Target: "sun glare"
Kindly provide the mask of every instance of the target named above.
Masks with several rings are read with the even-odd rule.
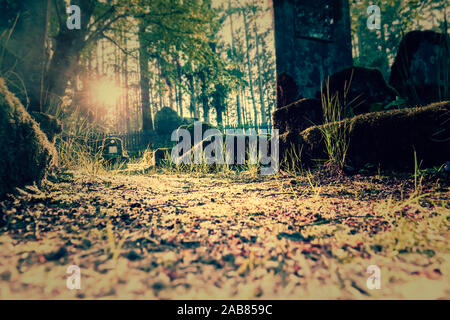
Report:
[[[93,92],[96,100],[100,103],[110,106],[114,106],[122,94],[122,89],[113,82],[106,80],[101,80],[95,84]]]

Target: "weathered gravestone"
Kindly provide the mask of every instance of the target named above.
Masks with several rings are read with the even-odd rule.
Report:
[[[400,44],[397,55],[391,69],[389,84],[395,88],[402,97],[407,99],[410,105],[426,105],[432,102],[443,101],[450,99],[450,40],[449,36],[431,31],[413,31],[405,35]]]
[[[277,101],[282,101],[277,107],[279,108],[303,97],[312,98],[320,88],[322,81],[332,74],[352,65],[352,55],[349,8],[348,0],[274,0],[275,45],[276,49],[277,73],[277,93],[290,93],[287,97]],[[296,91],[295,98],[292,93]],[[286,78],[294,81],[287,81]]]
[[[112,164],[123,163],[128,161],[128,157],[126,152],[123,148],[123,143],[121,139],[114,137],[110,137],[103,140],[102,151],[102,155],[105,160],[107,164]]]

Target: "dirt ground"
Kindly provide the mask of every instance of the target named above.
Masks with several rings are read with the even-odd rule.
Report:
[[[450,298],[449,190],[435,181],[426,184],[418,191],[413,179],[377,176],[369,177],[356,176],[337,179],[314,176],[294,177],[280,174],[276,177],[256,178],[244,173],[225,177],[157,174],[92,176],[78,172],[68,172],[46,186],[44,192],[32,189],[24,190],[19,196],[0,203],[4,222],[0,232],[0,299],[299,299],[380,299]],[[68,268],[71,264],[80,267],[81,289],[68,289]],[[369,280],[368,268],[379,272],[379,290],[373,287],[378,280]]]

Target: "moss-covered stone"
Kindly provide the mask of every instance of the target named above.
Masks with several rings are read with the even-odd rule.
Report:
[[[32,119],[18,99],[8,90],[3,79],[0,79],[0,145],[2,149],[0,156],[0,198],[4,197],[7,193],[13,192],[15,188],[35,183],[39,184],[45,177],[49,170],[56,162],[56,152],[54,147],[40,128],[36,121]]]
[[[426,107],[370,113],[343,120],[339,124],[348,128],[349,145],[347,159],[348,164],[356,168],[361,168],[369,163],[380,166],[384,169],[392,168],[399,169],[410,169],[414,163],[414,150],[416,150],[418,160],[423,162],[423,166],[441,165],[450,159],[450,102],[442,102],[430,105]],[[302,150],[302,160],[304,164],[312,164],[314,159],[328,159],[321,129],[328,125],[314,126],[301,132],[289,132],[279,138],[284,144],[295,146],[298,150]]]
[[[62,126],[59,120],[53,116],[46,114],[38,112],[31,112],[30,114],[35,121],[39,124],[40,128],[46,135],[48,139],[51,143],[55,143],[55,136],[62,132]]]
[[[279,134],[281,135],[288,131],[302,131],[313,125],[319,125],[323,123],[323,115],[321,101],[317,99],[308,99],[304,98],[281,108],[276,109],[273,113],[273,124],[274,128],[279,129]]]
[[[173,131],[177,129],[182,123],[182,120],[174,110],[168,107],[164,107],[155,114],[155,128],[157,133],[161,135],[171,135]]]

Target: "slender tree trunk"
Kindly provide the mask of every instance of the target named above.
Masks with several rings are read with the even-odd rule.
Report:
[[[180,117],[184,118],[183,117],[183,93],[181,85],[182,80],[181,77],[181,67],[179,61],[179,59],[177,59],[177,79],[178,97],[179,113]]]
[[[199,117],[197,105],[196,88],[194,75],[188,75],[188,81],[190,93],[190,107],[191,117],[196,118],[194,119],[199,119]]]
[[[358,56],[358,60],[360,60],[362,55],[362,47],[363,49],[362,40],[363,38],[362,33],[360,29],[361,27],[358,28],[357,36],[357,40]]]
[[[245,33],[246,47],[247,65],[248,69],[249,83],[249,87],[251,95],[251,99],[253,104],[254,114],[254,124],[257,125],[257,119],[258,119],[256,102],[254,94],[253,82],[252,77],[252,71],[250,57],[249,33],[249,29],[247,21],[246,12],[245,8],[242,12],[243,16]]]
[[[163,96],[161,82],[162,77],[162,73],[161,66],[159,61],[158,59],[157,63],[159,79],[158,80],[158,84],[159,102],[159,110],[160,110],[164,107],[163,104]]]
[[[200,100],[203,111],[203,118],[204,122],[209,123],[209,101],[207,91],[206,81],[204,71],[200,71],[199,74],[199,81],[200,91],[199,100]]]
[[[101,44],[101,50],[102,64],[101,73],[102,71],[102,75],[103,77],[106,73],[106,69],[105,65],[106,67],[105,60],[105,51],[104,40],[100,40]]]
[[[119,132],[123,132],[124,130],[125,124],[125,120],[123,114],[123,102],[122,97],[119,97],[116,101],[116,107],[117,127],[117,131]],[[115,86],[119,88],[120,88],[121,84],[121,55],[117,47],[114,48],[115,62],[114,68]]]
[[[154,92],[153,90],[155,86],[155,83],[153,73],[154,70],[152,70],[152,76],[149,82],[150,96],[150,104],[152,107],[151,109],[152,113],[152,117],[153,117],[156,111],[155,105]]]
[[[124,99],[124,103],[126,127],[126,131],[130,133],[130,112],[129,103],[130,105],[129,96],[129,89],[128,68],[128,56],[129,55],[125,54],[123,63],[124,63],[123,73],[124,85],[124,92],[125,96]],[[128,42],[126,36],[124,36],[124,47],[127,52],[127,48]]]
[[[263,90],[262,83],[261,73],[260,58],[261,58],[259,52],[259,38],[257,25],[256,20],[258,19],[254,19],[255,38],[256,46],[256,57],[258,76],[258,85],[259,89],[260,105],[261,117],[262,121],[261,122],[262,124],[266,124],[267,122],[266,107],[265,107]]]
[[[230,12],[229,18],[230,18],[231,41],[232,51],[232,59],[235,60],[236,56],[234,38],[233,19],[231,11],[231,0],[229,0],[228,3],[228,8]],[[239,90],[236,96],[236,109],[238,125],[241,126],[242,124],[242,120],[240,99]]]
[[[147,48],[144,41],[143,36],[145,29],[145,25],[139,25],[139,46],[140,44],[139,53],[140,79],[141,96],[142,112],[142,127],[143,131],[148,131],[154,129],[151,109],[149,98],[149,60],[147,52]]]
[[[381,25],[381,30],[380,28],[381,34],[381,42],[383,57],[383,64],[382,68],[383,68],[382,72],[385,77],[387,77],[389,73],[389,63],[387,49],[385,31],[385,26],[383,25]]]
[[[245,101],[242,100],[245,98],[245,93],[244,95],[243,90],[241,87],[239,90],[240,93],[239,98],[241,100],[242,110],[242,117],[243,123],[241,123],[245,126],[248,122],[248,119],[246,115],[246,108]]]

